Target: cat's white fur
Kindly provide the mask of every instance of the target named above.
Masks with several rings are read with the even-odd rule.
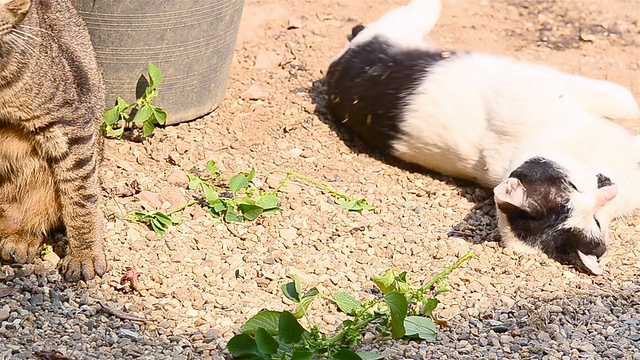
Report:
[[[403,135],[392,145],[395,156],[454,177],[470,179],[488,187],[495,187],[505,180],[513,170],[529,158],[540,156],[555,161],[567,170],[570,178],[581,193],[572,202],[575,212],[587,215],[571,218],[572,225],[600,232],[592,215],[598,202],[596,174],[605,173],[617,187],[617,195],[598,210],[598,219],[604,229],[611,217],[620,216],[640,207],[640,139],[607,119],[640,119],[638,104],[630,92],[618,84],[564,73],[545,66],[517,61],[504,57],[478,53],[463,53],[435,65],[415,93],[408,96],[401,126]],[[410,4],[391,11],[364,29],[348,46],[357,46],[377,36],[384,38],[400,49],[429,47],[423,38],[437,22],[441,8],[440,0],[414,0]],[[503,215],[498,210],[503,240],[517,250],[528,252],[535,251],[517,240],[510,232]]]

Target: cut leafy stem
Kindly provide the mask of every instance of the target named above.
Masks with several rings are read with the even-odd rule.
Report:
[[[336,203],[342,208],[348,211],[352,211],[361,213],[365,210],[370,211],[374,211],[375,207],[369,205],[365,198],[355,198],[339,192],[316,180],[298,173],[294,170],[290,170],[283,179],[273,193],[277,193],[281,188],[285,186],[287,181],[292,177],[296,177],[300,179],[308,182],[318,187],[323,190],[328,192],[336,198]]]
[[[215,162],[211,160],[207,164],[207,168],[211,176],[207,178],[202,178],[194,174],[188,174],[189,188],[193,190],[201,190],[209,206],[209,213],[216,218],[226,222],[252,221],[264,214],[271,214],[280,210],[280,200],[275,192],[262,192],[251,185],[256,173],[253,167],[250,172],[241,172],[233,176],[229,180],[224,179],[222,173]]]
[[[151,213],[141,211],[137,211],[128,215],[129,219],[138,222],[147,224],[156,235],[163,236],[169,226],[176,225],[180,223],[182,219],[178,216],[171,216],[175,213],[183,210],[189,206],[196,204],[198,201],[191,201],[167,213],[161,212],[159,211]]]
[[[119,138],[123,136],[125,128],[130,126],[133,123],[142,126],[142,137],[148,137],[154,132],[156,125],[164,125],[168,114],[161,108],[153,105],[153,99],[158,95],[158,91],[157,87],[162,83],[163,79],[161,72],[154,64],[149,63],[148,68],[148,72],[149,84],[140,98],[131,103],[127,103],[123,98],[117,97],[115,106],[109,108],[104,112],[103,119],[102,130],[112,136]],[[130,117],[135,108],[137,111],[132,120]]]
[[[263,310],[248,320],[240,329],[241,333],[233,337],[227,344],[227,348],[235,358],[268,359],[309,359],[324,358],[340,360],[345,359],[383,359],[382,355],[354,351],[350,348],[361,342],[363,329],[372,326],[382,337],[403,338],[413,338],[432,341],[436,338],[437,330],[432,318],[432,312],[438,304],[438,300],[427,296],[434,285],[443,283],[453,271],[475,255],[469,251],[464,257],[444,270],[422,287],[414,288],[409,281],[406,272],[398,273],[392,269],[382,275],[374,277],[374,282],[383,294],[381,298],[361,302],[344,292],[339,292],[331,296],[324,295],[315,287],[303,292],[299,278],[294,275],[292,282],[284,284],[281,288],[285,296],[295,304],[295,312]],[[342,322],[342,326],[338,332],[331,337],[321,332],[317,326],[313,324],[307,312],[313,300],[319,296],[335,303],[339,310],[350,317]],[[303,327],[297,320],[304,317],[309,330]]]

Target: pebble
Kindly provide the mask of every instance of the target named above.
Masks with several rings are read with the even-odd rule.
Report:
[[[0,322],[2,322],[8,320],[10,317],[10,313],[9,309],[5,308],[0,308]]]

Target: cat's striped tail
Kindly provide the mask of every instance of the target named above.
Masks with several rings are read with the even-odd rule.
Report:
[[[350,45],[352,47],[366,42],[377,36],[381,37],[397,46],[408,47],[421,47],[425,45],[424,36],[428,34],[436,24],[439,18],[441,10],[441,0],[413,0],[409,4],[394,9],[388,12],[376,21],[364,27],[360,25],[353,28],[352,33],[353,38]]]

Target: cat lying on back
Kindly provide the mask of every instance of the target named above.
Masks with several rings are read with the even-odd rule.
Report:
[[[354,27],[350,44],[332,63],[327,72],[328,106],[334,120],[343,123],[375,147],[401,159],[450,176],[474,181],[482,186],[493,187],[498,216],[498,226],[504,244],[522,252],[544,252],[550,257],[596,274],[604,273],[597,260],[606,252],[609,221],[640,207],[640,139],[607,119],[640,119],[640,111],[634,98],[625,88],[613,83],[567,74],[545,67],[488,54],[440,51],[431,47],[422,39],[437,22],[441,7],[440,0],[414,0],[409,5],[394,9],[372,24]]]
[[[86,280],[103,275],[107,269],[102,236],[102,217],[98,207],[100,192],[98,169],[102,148],[100,129],[105,101],[104,85],[87,29],[68,0],[0,0],[0,258],[5,261],[20,263],[30,262],[38,255],[46,235],[54,229],[65,225],[69,241],[66,255],[60,263],[61,273],[69,281]]]

